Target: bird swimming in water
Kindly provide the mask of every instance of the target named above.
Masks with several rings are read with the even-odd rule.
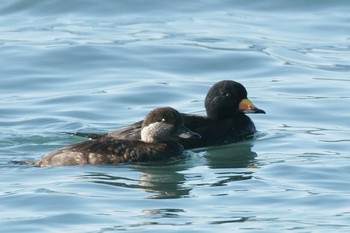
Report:
[[[158,108],[148,113],[142,124],[140,134],[140,140],[136,139],[119,139],[114,137],[104,136],[89,141],[85,141],[62,148],[47,155],[35,163],[36,166],[44,167],[57,166],[67,166],[89,164],[112,164],[128,162],[142,162],[160,160],[180,155],[184,149],[182,145],[176,140],[179,138],[188,139],[195,138],[199,139],[200,135],[189,130],[184,125],[182,115],[175,109],[168,107]]]
[[[257,108],[247,96],[247,90],[242,84],[231,80],[224,80],[216,83],[210,88],[205,98],[205,107],[207,116],[202,116],[198,115],[181,113],[187,128],[201,135],[201,139],[194,139],[179,140],[186,150],[187,149],[205,147],[224,144],[242,140],[253,136],[256,132],[256,128],[253,122],[246,114],[255,113],[260,113],[265,114],[264,110]],[[141,139],[142,120],[126,127],[108,133],[104,135],[84,133],[74,133],[74,135],[93,138],[106,137],[125,139]]]

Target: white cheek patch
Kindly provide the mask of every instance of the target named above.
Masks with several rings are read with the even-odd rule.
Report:
[[[163,122],[154,122],[156,123],[152,123],[145,127],[141,130],[141,140],[147,142],[154,142],[165,141],[169,139],[170,137],[170,125],[167,124]]]

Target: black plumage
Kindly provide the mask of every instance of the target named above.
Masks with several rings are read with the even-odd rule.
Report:
[[[256,133],[256,129],[252,120],[245,114],[250,113],[264,113],[266,112],[254,106],[252,102],[248,98],[246,88],[240,83],[230,80],[223,80],[213,85],[209,90],[205,99],[205,108],[208,116],[202,116],[182,113],[183,120],[187,128],[201,135],[201,139],[179,139],[179,142],[187,149],[212,146],[237,141],[251,137]],[[123,128],[110,132],[104,136],[122,139],[139,139],[143,120]],[[101,135],[96,135],[88,134],[88,136],[95,138],[101,137]]]

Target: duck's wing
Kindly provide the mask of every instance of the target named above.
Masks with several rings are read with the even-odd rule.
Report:
[[[44,167],[59,166],[79,165],[86,164],[88,163],[88,159],[86,153],[83,152],[85,147],[87,147],[92,144],[94,140],[90,141],[86,141],[64,147],[52,152],[45,156],[40,160],[35,163],[36,166]]]
[[[128,148],[136,146],[128,142],[128,141],[105,137],[102,137],[96,140],[91,140],[78,143],[59,149],[45,156],[40,160],[35,163],[35,165],[43,167],[58,166],[68,166],[88,164],[109,164],[125,162],[125,158],[124,157],[127,152]]]

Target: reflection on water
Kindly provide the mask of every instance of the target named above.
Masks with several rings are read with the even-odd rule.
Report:
[[[191,189],[183,184],[186,182],[184,174],[180,173],[181,169],[176,166],[172,166],[164,162],[163,164],[158,163],[154,165],[136,165],[130,166],[131,169],[136,171],[139,173],[140,177],[136,179],[132,179],[127,177],[119,176],[115,176],[107,174],[101,173],[89,173],[82,176],[82,178],[94,183],[109,185],[125,188],[140,189],[148,193],[151,193],[152,195],[146,198],[156,199],[167,198],[179,198],[188,197]]]
[[[86,175],[81,176],[81,178],[87,179],[92,182],[94,183],[103,184],[121,187],[126,188],[139,188],[139,186],[137,180],[134,180],[130,178],[118,176],[114,176],[102,173],[92,172],[90,172]]]
[[[180,198],[189,197],[189,195],[191,188],[185,185],[186,180],[184,174],[180,173],[182,171],[177,168],[170,166],[150,167],[144,166],[137,169],[142,175],[140,179],[140,186],[143,190],[147,192],[152,193],[152,195],[147,198],[157,199],[166,198]]]
[[[132,170],[137,171],[140,177],[133,178],[113,175],[98,172],[88,173],[81,177],[91,182],[101,184],[133,189],[140,189],[152,195],[145,197],[151,199],[160,199],[183,198],[191,197],[190,193],[194,186],[206,185],[211,186],[222,186],[232,182],[246,180],[252,178],[253,172],[243,168],[248,168],[255,167],[254,162],[256,155],[251,149],[252,145],[248,142],[228,145],[202,150],[195,152],[188,152],[186,157],[177,158],[172,161],[166,161],[156,162],[149,164],[136,164],[128,165]],[[205,183],[201,174],[191,173],[192,169],[197,169],[199,160],[203,165],[204,169],[217,169],[217,179],[210,183]],[[115,165],[118,166],[125,166],[123,165]]]
[[[207,163],[210,168],[239,168],[250,167],[254,166],[254,160],[257,154],[251,150],[252,146],[249,142],[241,142],[243,143],[238,143],[216,147],[212,147],[207,149],[205,156]]]

